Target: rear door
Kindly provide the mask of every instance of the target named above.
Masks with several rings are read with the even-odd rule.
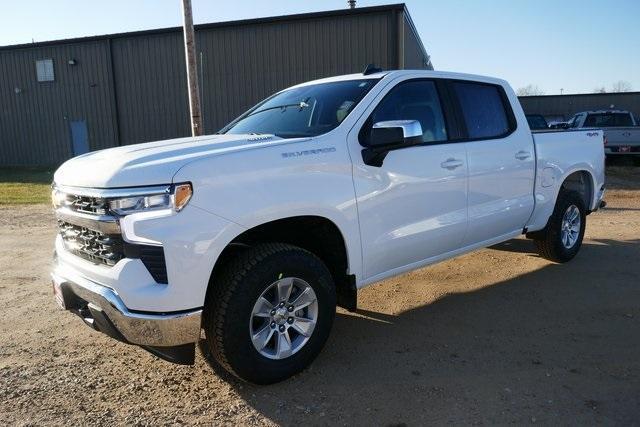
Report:
[[[464,237],[467,223],[467,163],[464,143],[452,142],[457,131],[449,126],[438,81],[431,79],[412,79],[399,82],[380,94],[348,135],[353,164],[353,174],[360,226],[365,280],[375,280],[415,266],[425,260],[459,248]],[[390,151],[386,156],[381,166],[368,165],[363,161],[362,150],[369,131],[374,124],[390,120],[418,120],[423,130],[423,144]]]
[[[507,94],[501,85],[469,81],[450,81],[450,88],[465,126],[468,169],[468,214],[469,226],[465,241],[465,246],[487,241],[509,234],[517,233],[523,229],[534,208],[535,153],[532,136],[527,126],[517,126],[517,121],[511,106],[511,102]]]

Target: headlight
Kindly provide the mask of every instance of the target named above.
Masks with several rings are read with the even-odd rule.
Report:
[[[145,212],[155,210],[168,209],[172,209],[178,212],[184,208],[189,201],[192,195],[192,187],[188,182],[183,184],[176,184],[169,187],[164,191],[158,193],[138,195],[129,197],[111,199],[109,202],[109,207],[112,212],[118,215],[122,216],[139,212]]]
[[[51,195],[52,199],[52,202],[54,209],[57,209],[65,204],[66,204],[67,196],[66,194],[62,192],[55,188],[53,188],[52,191]]]

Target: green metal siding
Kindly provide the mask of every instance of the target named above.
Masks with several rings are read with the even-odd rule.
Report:
[[[178,28],[166,29],[41,43],[34,45],[0,47],[0,165],[56,165],[71,157],[72,149],[69,121],[85,120],[88,126],[90,150],[94,150],[121,145],[188,136],[190,131],[182,29]],[[196,44],[202,96],[202,110],[205,133],[215,132],[251,106],[274,92],[300,82],[335,75],[361,72],[369,62],[388,70],[400,67],[421,68],[428,58],[414,30],[404,5],[395,5],[202,25],[196,26]],[[35,60],[54,58],[55,82],[37,83]],[[68,59],[76,59],[77,65],[68,65]]]
[[[93,42],[15,50],[0,51],[0,165],[32,165],[57,163],[72,156],[69,122],[73,120],[86,120],[89,127],[89,143],[92,151],[113,146],[116,139],[116,129],[112,81],[110,77],[108,44],[105,40]],[[53,82],[37,82],[35,60],[53,58],[55,78]],[[76,59],[76,65],[68,65],[70,59]]]
[[[624,93],[586,94],[570,95],[528,96],[519,98],[522,106],[526,114],[539,114],[548,117],[568,119],[578,112],[594,110],[609,109],[627,110],[632,112],[636,117],[640,117],[640,92],[628,92]]]

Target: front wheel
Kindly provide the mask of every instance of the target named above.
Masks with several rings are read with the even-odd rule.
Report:
[[[222,367],[241,379],[258,384],[267,384],[281,381],[303,370],[319,354],[329,335],[335,314],[336,302],[335,288],[330,274],[323,262],[310,252],[291,245],[275,243],[257,245],[241,253],[227,264],[221,273],[216,276],[206,299],[204,325],[207,344],[211,353]]]
[[[553,212],[545,229],[536,233],[534,240],[540,255],[549,260],[562,263],[571,260],[578,252],[581,246],[585,230],[586,222],[586,208],[583,200],[578,192],[561,190]]]

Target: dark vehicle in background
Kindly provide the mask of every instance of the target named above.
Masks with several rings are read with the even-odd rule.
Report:
[[[546,120],[542,115],[536,114],[528,114],[530,115],[526,115],[526,119],[531,130],[538,130],[547,129],[550,127],[549,126]]]
[[[585,128],[593,128],[602,129],[606,138],[605,153],[608,156],[633,156],[635,161],[640,163],[640,127],[631,112],[622,110],[600,110],[598,111],[588,111],[575,114],[568,122],[570,128],[576,129]]]

